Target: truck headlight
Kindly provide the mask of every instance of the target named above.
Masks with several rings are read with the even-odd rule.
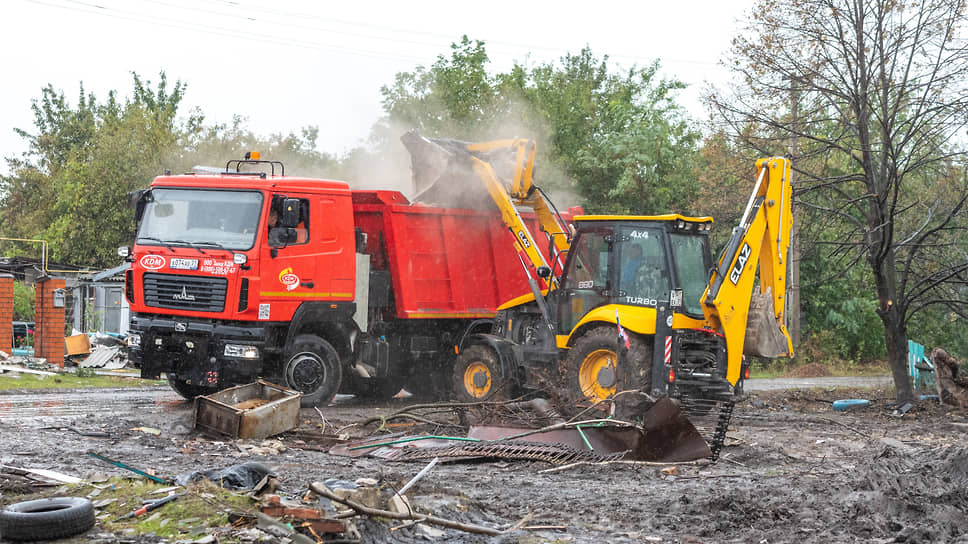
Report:
[[[127,337],[127,342],[129,346],[134,347],[140,347],[141,343],[141,335],[136,333],[129,333]]]
[[[249,345],[226,344],[224,350],[224,356],[228,357],[248,359],[257,359],[259,356],[259,351],[257,347]]]

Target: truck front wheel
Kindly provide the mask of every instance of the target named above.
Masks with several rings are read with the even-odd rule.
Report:
[[[338,354],[331,344],[315,335],[300,335],[295,338],[287,351],[284,379],[287,386],[302,393],[301,406],[309,407],[328,402],[334,397],[339,388],[341,380],[341,369]]]
[[[483,345],[474,345],[461,352],[455,363],[453,378],[453,384],[457,399],[463,402],[472,402],[492,400],[502,400],[508,398],[507,389],[508,383],[502,375],[497,355],[491,348]]]

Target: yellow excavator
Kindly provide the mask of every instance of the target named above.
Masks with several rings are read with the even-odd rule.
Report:
[[[559,405],[580,408],[611,399],[620,407],[623,395],[632,410],[664,394],[698,412],[710,410],[711,403],[730,404],[750,372],[744,355],[775,357],[794,353],[784,322],[787,258],[792,221],[789,159],[774,157],[757,160],[754,188],[741,220],[717,261],[711,257],[709,234],[713,218],[673,214],[653,216],[577,215],[568,225],[533,180],[535,143],[524,139],[477,143],[425,138],[411,131],[402,138],[410,153],[418,201],[467,205],[488,199],[473,187],[483,187],[502,214],[532,286],[532,294],[503,304],[495,317],[464,336],[459,345],[452,383],[457,397],[466,401],[506,398],[530,391],[542,391],[559,400]],[[549,242],[549,254],[541,253],[518,208],[534,211]]]

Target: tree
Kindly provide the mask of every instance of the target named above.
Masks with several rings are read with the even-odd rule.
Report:
[[[794,167],[801,178],[797,190],[800,205],[814,209],[838,236],[824,241],[827,270],[840,274],[861,261],[868,265],[875,290],[877,314],[884,326],[886,349],[899,401],[909,400],[913,393],[907,373],[907,325],[919,312],[938,306],[964,317],[968,308],[968,254],[964,238],[968,184],[964,167],[965,149],[961,135],[968,98],[968,54],[963,37],[965,3],[959,0],[926,0],[909,4],[885,0],[795,0],[785,3],[762,0],[753,11],[757,18],[734,41],[730,62],[741,84],[728,94],[711,93],[709,101],[722,124],[735,132],[752,124],[761,129],[743,138],[745,144],[765,153],[782,153],[792,137],[799,145],[802,158]],[[789,105],[796,104],[796,119]]]
[[[389,127],[413,128],[428,136],[474,140],[523,137],[538,141],[539,183],[551,190],[577,192],[588,211],[647,213],[677,211],[688,202],[699,136],[673,98],[682,83],[657,78],[658,64],[614,74],[606,58],[598,60],[588,48],[562,58],[559,63],[545,63],[530,68],[518,63],[509,72],[491,75],[487,71],[487,56],[483,41],[471,41],[465,35],[460,44],[453,44],[450,58],[441,55],[429,70],[419,66],[412,72],[397,74],[393,85],[382,88],[387,119],[373,131],[381,143],[392,144]]]
[[[129,242],[134,226],[133,214],[125,206],[127,192],[139,187],[163,170],[176,154],[177,145],[183,131],[192,130],[200,124],[201,118],[197,114],[180,124],[177,120],[178,107],[185,92],[185,85],[178,81],[171,89],[163,72],[156,87],[134,74],[131,96],[121,102],[113,91],[102,104],[91,94],[85,94],[82,83],[77,106],[72,108],[62,93],[48,86],[43,89],[41,99],[33,103],[35,133],[17,130],[28,141],[29,150],[25,159],[8,159],[12,174],[0,180],[0,216],[5,231],[13,234],[9,237],[42,238],[49,242],[53,259],[80,265],[103,267],[116,264],[116,247]]]

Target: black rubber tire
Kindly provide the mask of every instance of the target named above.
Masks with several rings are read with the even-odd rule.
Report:
[[[342,377],[341,365],[338,354],[331,344],[317,336],[308,334],[297,336],[287,350],[283,375],[286,387],[302,392],[301,407],[311,407],[330,402],[339,389]]]
[[[180,379],[176,376],[166,374],[167,380],[171,388],[181,396],[187,400],[192,400],[199,396],[207,395],[216,392],[216,388],[188,384],[185,380]]]
[[[48,540],[67,537],[83,533],[95,525],[95,512],[91,500],[79,497],[56,497],[22,502],[9,505],[0,512],[0,538],[21,541]]]
[[[559,368],[562,381],[560,385],[559,395],[567,406],[559,407],[567,412],[589,406],[601,399],[597,397],[590,397],[583,391],[580,376],[581,365],[594,353],[607,352],[616,357],[618,362],[614,377],[615,393],[630,390],[650,392],[652,381],[651,367],[652,353],[651,338],[629,333],[629,349],[625,350],[624,346],[619,347],[617,331],[614,327],[599,327],[588,331],[575,341]],[[636,420],[648,407],[647,401],[642,395],[626,394],[617,397],[615,414],[619,419]]]
[[[510,385],[503,375],[497,354],[490,347],[483,345],[473,345],[462,351],[458,356],[454,366],[452,384],[456,399],[461,402],[476,402],[506,400],[509,396],[508,391]],[[480,386],[474,387],[471,382],[475,379],[475,375],[482,377],[484,381]]]

